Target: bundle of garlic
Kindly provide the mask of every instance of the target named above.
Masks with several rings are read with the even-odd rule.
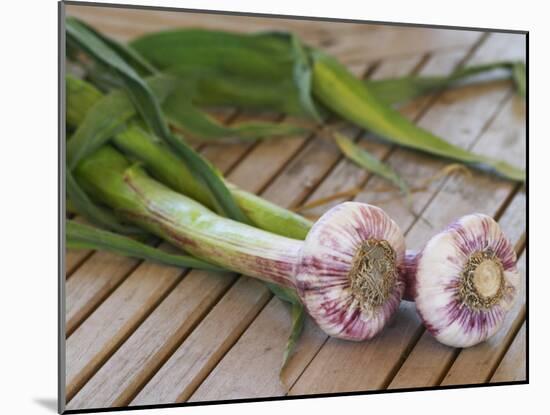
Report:
[[[313,101],[317,100],[335,115],[375,132],[400,145],[476,165],[485,164],[511,180],[524,181],[525,171],[454,146],[415,125],[391,108],[382,93],[384,88],[368,86],[327,54],[303,46],[296,37],[269,34],[246,36],[209,32],[177,32],[147,37],[134,44],[145,57],[105,37],[75,19],[67,19],[67,38],[71,47],[84,53],[101,68],[101,78],[87,73],[101,85],[123,86],[122,90],[115,89],[104,95],[80,82],[71,82],[75,88],[69,88],[67,121],[75,130],[67,144],[67,195],[76,211],[94,223],[119,234],[156,235],[187,251],[191,256],[170,256],[122,236],[68,225],[67,240],[77,247],[107,248],[122,254],[208,269],[227,269],[261,279],[291,293],[294,305],[301,303],[326,334],[350,340],[368,340],[381,331],[398,308],[406,285],[428,330],[443,344],[465,347],[483,341],[496,332],[518,292],[519,277],[515,268],[515,253],[493,219],[479,215],[467,216],[430,240],[422,252],[406,255],[403,232],[380,208],[360,203],[344,203],[330,210],[314,224],[297,215],[239,189],[224,180],[217,170],[169,127],[207,126],[206,138],[215,139],[233,134],[249,139],[298,131],[295,126],[249,123],[230,128],[216,124],[190,104],[186,83],[193,72],[213,76],[192,86],[205,97],[226,98],[227,85],[242,85],[245,93],[230,98],[247,98],[254,105],[273,94],[247,94],[263,85],[278,98],[268,104],[290,114],[296,109],[323,124]],[[169,68],[158,59],[187,58],[189,53],[167,53],[180,50],[184,38],[192,50],[199,39],[206,42],[222,40],[220,49],[198,48],[196,71],[160,73],[145,60],[150,57],[162,69]],[[259,72],[263,83],[224,83],[220,73],[202,70],[216,62],[225,66],[232,61],[241,76]],[[369,161],[369,169],[394,182],[401,183],[388,167]],[[293,95],[263,76],[274,71],[273,76],[289,84]],[[343,138],[335,140],[348,156],[355,148]],[[228,37],[235,40],[234,49],[226,49]],[[140,162],[140,166],[130,166],[129,160]],[[389,86],[404,80],[389,80]],[[108,145],[113,142],[123,154]],[[355,155],[351,160],[369,159]]]

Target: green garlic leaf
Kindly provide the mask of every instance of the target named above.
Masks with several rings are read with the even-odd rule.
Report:
[[[287,341],[283,355],[280,375],[288,363],[290,357],[296,346],[300,336],[303,331],[305,319],[306,314],[304,308],[301,303],[292,304],[291,314],[292,318],[291,332]]]
[[[400,176],[388,165],[379,160],[365,149],[359,147],[351,140],[349,138],[338,132],[334,132],[333,136],[338,146],[344,154],[347,157],[359,166],[373,173],[386,179],[400,188],[403,193],[409,197],[410,195],[410,191],[408,186],[401,176]]]
[[[191,256],[187,255],[177,255],[168,253],[159,249],[142,243],[130,238],[70,220],[66,221],[66,242],[68,248],[102,250],[125,256],[154,261],[166,265],[188,268],[192,268],[215,271],[224,271],[224,269]]]

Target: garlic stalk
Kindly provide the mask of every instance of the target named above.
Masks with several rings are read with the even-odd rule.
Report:
[[[140,226],[198,257],[230,270],[295,289],[308,312],[321,328],[329,335],[350,340],[363,340],[371,338],[381,330],[398,308],[405,286],[399,270],[403,263],[405,251],[404,237],[398,226],[379,208],[361,203],[349,202],[338,205],[327,212],[315,223],[304,241],[288,238],[219,216],[200,204],[172,190],[151,178],[138,166],[129,167],[125,158],[111,147],[104,147],[80,163],[74,173],[85,190],[99,201],[111,207],[125,219]]]
[[[472,214],[460,218],[446,229],[430,239],[424,248],[418,253],[407,251],[402,272],[407,285],[404,299],[415,301],[417,310],[422,319],[427,330],[441,343],[455,347],[469,347],[484,341],[496,333],[502,324],[506,314],[514,304],[520,290],[520,276],[516,267],[516,254],[512,245],[505,236],[497,222],[487,215],[479,214]]]

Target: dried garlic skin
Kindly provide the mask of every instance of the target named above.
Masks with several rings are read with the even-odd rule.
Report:
[[[414,292],[416,307],[428,331],[441,343],[455,347],[469,347],[484,341],[496,333],[502,324],[506,314],[512,307],[520,292],[521,286],[521,278],[516,267],[516,254],[513,246],[503,233],[497,222],[491,217],[481,214],[473,214],[462,217],[443,231],[432,238],[416,258],[416,272]]]
[[[343,339],[359,341],[369,339],[382,330],[398,308],[405,288],[403,277],[398,271],[403,263],[405,251],[405,240],[402,231],[392,219],[381,209],[374,206],[355,202],[345,202],[331,209],[316,222],[308,234],[302,249],[296,280],[297,286],[301,299],[311,316],[325,333]]]

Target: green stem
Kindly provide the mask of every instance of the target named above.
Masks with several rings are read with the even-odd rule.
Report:
[[[121,154],[111,147],[105,146],[81,162],[75,170],[76,177],[87,192],[116,211],[121,216],[199,258],[217,264],[224,268],[288,287],[295,287],[294,277],[302,242],[267,232],[242,223],[221,217],[197,202],[172,190],[147,176],[145,172],[137,166],[130,166]]]

